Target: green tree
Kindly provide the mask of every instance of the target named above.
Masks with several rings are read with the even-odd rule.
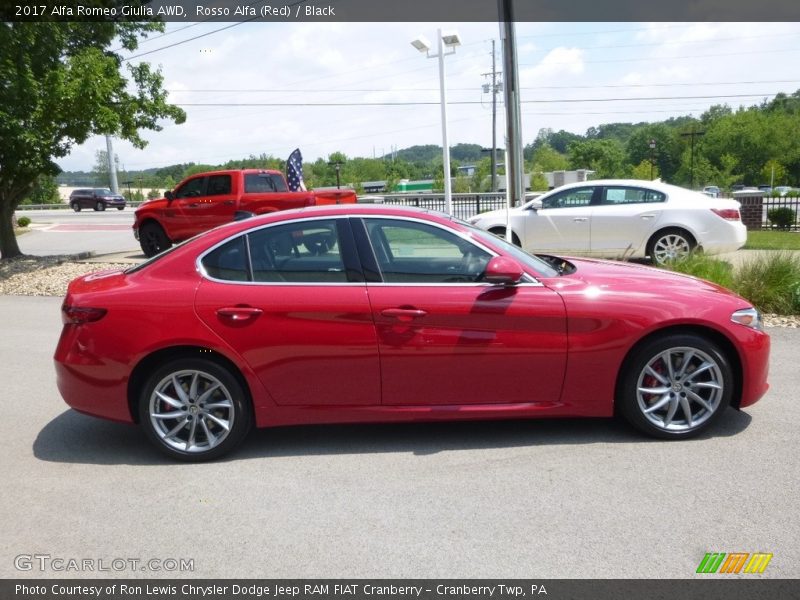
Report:
[[[571,169],[590,169],[596,172],[597,178],[612,178],[623,177],[627,176],[628,166],[625,159],[625,153],[621,143],[614,139],[593,139],[582,142],[575,142],[569,145],[568,152]]]
[[[785,182],[788,174],[786,167],[777,160],[770,158],[761,170],[761,181],[775,185],[779,185],[783,182]]]
[[[631,172],[631,177],[635,179],[646,180],[653,180],[659,178],[660,175],[658,171],[658,167],[653,164],[650,160],[642,160],[638,165],[634,166]]]
[[[83,143],[91,135],[110,134],[129,141],[139,148],[146,146],[140,130],[161,130],[160,119],[170,119],[177,123],[185,121],[185,112],[168,102],[160,71],[152,69],[148,63],[126,64],[127,74],[122,72],[123,57],[109,47],[133,51],[148,33],[163,30],[163,23],[104,22],[8,22],[0,24],[0,258],[6,259],[21,255],[11,224],[11,215],[22,200],[30,194],[39,176],[55,176],[60,171],[53,160],[66,156],[75,145]],[[94,6],[113,6],[114,0],[95,0]]]
[[[97,150],[95,154],[95,164],[92,172],[94,176],[94,184],[99,187],[111,187],[111,180],[108,165],[108,152],[105,150]],[[115,153],[114,158],[114,164],[117,172],[120,173],[120,163],[119,158]],[[122,180],[126,180],[126,177],[121,177]]]
[[[542,173],[563,170],[567,170],[569,166],[569,162],[566,156],[555,150],[548,144],[543,144],[535,150],[532,155],[531,166],[531,171]]]
[[[25,198],[21,204],[60,204],[62,201],[58,189],[58,185],[54,177],[48,176],[40,176],[37,180],[29,196]]]

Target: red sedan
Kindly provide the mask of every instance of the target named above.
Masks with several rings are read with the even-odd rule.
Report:
[[[179,460],[205,460],[221,456],[242,441],[250,428],[293,424],[583,416],[607,417],[619,412],[641,431],[663,438],[687,438],[709,428],[729,406],[741,409],[756,402],[767,390],[769,338],[762,328],[760,315],[746,300],[708,282],[639,265],[592,260],[532,257],[494,235],[442,214],[403,208],[349,205],[287,211],[225,225],[175,247],[132,269],[84,275],[71,283],[62,308],[64,326],[55,356],[58,386],[68,405],[81,412],[118,421],[139,423],[157,447]]]

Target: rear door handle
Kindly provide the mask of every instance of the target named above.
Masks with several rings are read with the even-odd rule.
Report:
[[[233,200],[226,200],[222,203],[225,205],[234,205],[235,203],[235,201]]]
[[[219,308],[216,312],[218,316],[228,319],[232,321],[241,322],[250,319],[254,319],[263,313],[262,309],[251,307],[226,307],[224,308]]]
[[[576,217],[572,220],[575,222],[584,222],[588,221],[588,218],[586,217]]]
[[[644,220],[648,220],[653,218],[656,216],[653,214],[647,214],[643,215],[640,215],[640,218]]]
[[[380,311],[383,316],[395,318],[401,321],[410,321],[414,319],[423,317],[427,315],[426,311],[419,309],[389,308]]]

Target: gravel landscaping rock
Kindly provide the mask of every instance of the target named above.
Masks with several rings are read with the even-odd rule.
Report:
[[[23,256],[12,259],[0,261],[0,295],[59,296],[64,296],[70,281],[78,276],[98,271],[130,268],[132,264],[84,262],[69,256]],[[800,316],[794,315],[788,316],[765,314],[764,319],[766,327],[777,327],[800,328]]]

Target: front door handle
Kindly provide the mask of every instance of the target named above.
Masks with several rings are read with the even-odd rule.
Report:
[[[222,203],[225,205],[234,205],[235,203],[235,201],[233,200],[226,200]]]
[[[256,318],[264,312],[260,308],[241,306],[219,308],[216,312],[218,316],[228,319],[232,321],[240,322]]]
[[[575,222],[584,222],[588,221],[588,218],[586,217],[576,217],[572,220]]]
[[[421,309],[399,308],[388,308],[381,311],[382,316],[395,318],[401,321],[409,321],[426,316],[427,312]]]
[[[653,214],[647,214],[643,215],[640,215],[640,218],[644,220],[648,220],[653,218],[656,216]]]

